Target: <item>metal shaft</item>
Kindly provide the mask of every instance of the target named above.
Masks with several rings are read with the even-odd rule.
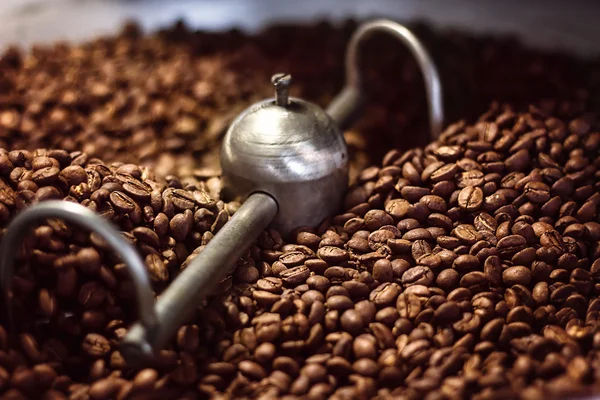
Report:
[[[226,277],[243,253],[274,218],[278,210],[277,202],[269,195],[262,193],[254,193],[244,203],[199,254],[160,296],[156,304],[158,323],[151,332],[139,324],[134,325],[125,336],[121,351],[124,357],[132,365],[138,364],[151,358],[155,351],[163,347],[174,335],[189,313],[193,311],[216,284]]]
[[[391,35],[405,44],[415,58],[423,75],[427,97],[431,139],[434,140],[438,138],[442,129],[444,116],[443,110],[441,82],[436,67],[424,46],[412,32],[403,26],[393,21],[383,19],[368,22],[360,26],[353,35],[347,48],[345,63],[346,84],[344,88],[328,107],[327,112],[338,124],[342,130],[348,128],[358,116],[365,101],[366,92],[359,63],[359,50],[362,44],[376,33],[383,32]]]

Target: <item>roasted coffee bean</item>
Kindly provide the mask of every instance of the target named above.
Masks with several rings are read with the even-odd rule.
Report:
[[[458,196],[458,204],[460,208],[469,211],[474,211],[480,208],[482,204],[483,200],[483,192],[480,187],[467,186],[461,190]]]
[[[123,182],[123,191],[133,198],[137,200],[149,200],[151,196],[152,188],[147,183],[139,181],[132,177]]]
[[[325,261],[329,263],[333,263],[333,264],[342,262],[347,260],[348,256],[347,252],[344,250],[336,247],[330,246],[324,246],[319,249],[317,253],[318,257]]]
[[[104,337],[98,334],[89,333],[83,341],[82,348],[86,353],[92,357],[102,357],[109,353],[111,349],[111,346],[108,340]]]
[[[442,304],[436,309],[434,314],[434,318],[441,323],[448,322],[448,323],[453,322],[459,319],[461,314],[460,312],[460,308],[456,302],[447,302]]]
[[[528,268],[521,266],[515,266],[505,269],[502,273],[502,280],[507,286],[511,286],[519,284],[524,286],[528,285],[531,280],[531,272]]]
[[[164,262],[160,256],[156,253],[152,253],[147,256],[145,261],[151,280],[155,282],[164,282],[168,281],[169,277],[169,272]]]
[[[94,308],[98,307],[103,304],[106,298],[106,290],[98,283],[94,281],[90,281],[82,285],[79,294],[79,300],[80,304],[87,308]]]
[[[396,304],[400,317],[405,318],[414,319],[419,313],[422,309],[421,306],[421,302],[418,296],[414,294],[410,293],[403,293],[398,296]]]
[[[487,290],[489,286],[489,282],[487,278],[486,274],[480,271],[474,271],[466,274],[461,278],[460,282],[460,286],[467,288],[473,293]]]
[[[407,215],[410,205],[408,201],[401,199],[394,199],[387,202],[385,206],[385,210],[388,214],[397,219],[402,219]]]
[[[382,307],[388,305],[393,304],[400,293],[401,289],[399,285],[395,283],[383,283],[372,291],[369,296],[369,300],[373,302],[377,307]]]
[[[354,309],[360,314],[361,318],[365,323],[369,323],[373,321],[377,313],[377,309],[374,303],[370,301],[366,300],[362,300],[355,304]]]
[[[263,279],[259,279],[256,283],[258,289],[263,290],[274,293],[281,293],[283,285],[281,278],[270,277],[266,277]]]
[[[349,333],[355,335],[359,334],[363,330],[364,324],[363,320],[361,316],[355,309],[350,309],[343,312],[340,317],[340,324],[342,328]]]
[[[403,235],[402,239],[411,241],[422,240],[432,240],[432,238],[431,234],[427,229],[423,228],[416,228],[411,230],[410,230]]]
[[[394,272],[392,264],[389,260],[385,259],[380,260],[376,261],[373,267],[373,278],[380,282],[391,282],[394,278]]]
[[[429,267],[423,266],[416,266],[406,271],[402,276],[402,283],[404,286],[421,285],[428,286],[432,284],[434,280],[434,275],[432,271]]]
[[[498,241],[497,247],[499,251],[501,257],[512,257],[517,253],[525,248],[526,244],[526,239],[519,235],[509,235],[502,238]]]
[[[474,225],[478,230],[483,231],[488,231],[495,234],[498,225],[497,221],[490,215],[484,212],[477,214],[474,220]]]
[[[352,346],[353,350],[354,357],[358,359],[365,358],[376,359],[377,355],[377,346],[376,348],[377,341],[375,337],[371,335],[367,334],[362,334],[355,338]]]
[[[542,204],[550,199],[550,188],[545,184],[541,182],[536,182],[532,181],[527,183],[524,188],[525,192],[525,196],[526,196],[528,200],[534,203]]]
[[[469,186],[474,187],[480,186],[484,184],[484,175],[477,163],[469,159],[466,158],[461,160],[457,163],[463,169],[468,169],[460,173],[457,179],[457,184],[458,188],[465,188]]]
[[[436,278],[436,285],[440,287],[441,289],[445,290],[449,290],[453,289],[458,285],[459,281],[459,274],[456,270],[450,269],[445,269],[440,272]]]
[[[431,173],[430,178],[433,182],[437,182],[452,179],[458,171],[457,165],[451,163],[440,167]]]
[[[466,224],[462,224],[457,226],[453,231],[455,237],[459,239],[459,241],[467,245],[475,244],[480,239],[480,235],[475,228],[471,225]]]
[[[126,214],[134,211],[136,207],[136,203],[128,196],[124,193],[117,191],[115,191],[110,194],[110,201],[114,208],[119,212]]]
[[[402,197],[410,202],[417,202],[423,197],[430,194],[430,190],[427,188],[416,186],[408,186],[408,185],[401,188],[400,193]],[[411,209],[410,205],[407,214],[407,216]]]
[[[480,260],[476,257],[471,255],[460,255],[455,258],[453,263],[451,267],[459,272],[464,273],[478,269],[480,264]]]
[[[458,321],[453,324],[453,328],[458,332],[462,334],[475,332],[479,328],[481,324],[479,316],[475,314],[468,313],[464,313],[461,320]]]
[[[385,212],[381,210],[370,210],[365,214],[364,219],[365,224],[366,228],[372,231],[377,229],[383,226],[393,224],[393,220],[391,216]]]
[[[256,290],[252,292],[252,296],[256,302],[262,305],[271,305],[278,301],[280,298],[277,294],[262,290]]]
[[[305,282],[310,275],[310,271],[308,267],[301,265],[302,266],[295,267],[284,271],[279,274],[279,276],[287,286],[297,286]]]
[[[402,359],[406,360],[410,365],[417,366],[425,362],[429,357],[432,351],[430,348],[430,344],[426,339],[422,339],[414,341],[408,344],[402,349],[401,354]]]
[[[342,295],[333,295],[335,296],[328,297],[326,302],[326,306],[331,310],[344,310],[349,309],[354,307],[354,304],[350,298],[346,296]]]

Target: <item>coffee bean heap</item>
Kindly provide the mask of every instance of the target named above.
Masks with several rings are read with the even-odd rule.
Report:
[[[412,57],[395,42],[383,40],[365,52],[366,81],[377,102],[368,105],[364,118],[345,135],[352,149],[356,183],[349,188],[342,213],[314,228],[301,228],[287,244],[275,230],[265,231],[202,308],[183,325],[172,342],[146,370],[128,368],[117,347],[136,317],[131,284],[121,261],[99,237],[57,220],[48,221],[26,238],[13,282],[16,338],[9,337],[7,326],[0,326],[0,394],[5,398],[85,399],[246,398],[346,398],[453,399],[544,398],[600,390],[600,334],[597,329],[600,287],[599,158],[600,135],[596,119],[588,113],[598,84],[596,64],[525,49],[511,41],[434,33],[423,26],[414,28],[431,51],[444,79],[449,120],[477,117],[492,100],[509,101],[515,108],[493,105],[474,125],[463,121],[451,125],[438,142],[404,152],[427,126],[422,83]],[[272,93],[268,78],[273,71],[291,71],[296,81],[291,93],[325,106],[342,85],[343,51],[356,23],[350,22],[338,29],[327,23],[308,27],[274,27],[252,38],[234,31],[223,34],[194,33],[179,25],[148,37],[130,25],[118,36],[75,45],[32,48],[30,55],[11,49],[0,58],[0,149],[0,185],[0,225],[4,228],[16,213],[39,201],[61,199],[81,203],[115,223],[143,257],[158,296],[240,206],[219,200],[218,145],[227,123],[245,106]],[[390,138],[406,142],[384,155],[380,167],[361,168],[390,146]]]
[[[0,101],[0,147],[15,149],[60,148],[70,152],[79,151],[110,161],[142,163],[146,165],[158,165],[157,172],[165,175],[175,172],[183,178],[194,175],[206,178],[219,175],[217,143],[232,119],[249,103],[258,101],[271,94],[259,91],[255,82],[261,81],[265,69],[254,56],[256,67],[253,72],[235,73],[231,65],[235,60],[232,54],[202,54],[201,58],[194,54],[191,43],[178,45],[158,36],[142,36],[137,25],[128,25],[119,36],[96,40],[79,46],[59,44],[47,47],[35,47],[27,54],[13,48],[6,52],[0,62],[0,86],[3,92]]]
[[[124,162],[152,166],[162,175],[174,174],[181,178],[193,176],[203,179],[219,175],[218,156],[220,141],[230,121],[246,106],[273,95],[270,74],[281,71],[293,74],[292,94],[326,107],[344,83],[344,55],[349,38],[359,25],[355,20],[339,25],[328,23],[274,26],[256,35],[248,35],[235,31],[216,34],[193,31],[182,24],[148,35],[142,34],[137,26],[130,24],[118,35],[96,39],[79,45],[62,43],[34,47],[27,53],[11,48],[0,57],[0,148],[16,149],[60,148],[70,152],[83,151],[106,162]],[[600,62],[579,60],[559,54],[528,49],[511,39],[473,36],[456,32],[437,32],[426,26],[409,24],[432,55],[444,84],[445,111],[449,122],[464,118],[475,119],[484,112],[492,101],[507,102],[519,107],[549,99],[567,100],[580,110],[593,104],[592,90],[600,88]],[[371,98],[360,121],[345,134],[352,155],[351,176],[355,177],[366,165],[377,163],[391,146],[405,150],[416,145],[425,146],[428,128],[425,94],[419,69],[405,46],[384,35],[377,35],[363,48],[365,80]]]
[[[5,327],[0,326],[0,393],[4,392],[4,398],[36,398],[61,399],[68,395],[71,399],[108,398],[122,392],[121,399],[128,393],[144,398],[152,391],[160,398],[172,397],[171,388],[161,389],[180,381],[182,391],[190,380],[185,355],[181,359],[174,350],[162,353],[162,372],[169,371],[169,377],[161,377],[156,370],[143,370],[136,374],[129,373],[127,382],[119,376],[125,364],[116,347],[129,325],[136,319],[133,287],[125,266],[100,237],[58,220],[50,220],[28,235],[13,284],[15,326],[19,337],[10,342]],[[239,203],[218,201],[221,180],[214,178],[202,183],[189,178],[184,184],[176,177],[157,178],[152,170],[131,164],[115,163],[108,165],[81,152],[68,153],[64,150],[10,151],[0,149],[0,220],[4,226],[14,214],[40,201],[55,199],[80,203],[114,223],[122,230],[123,238],[136,246],[146,265],[157,295],[192,258],[196,256],[239,207]],[[198,345],[197,327],[183,327],[177,342],[188,351],[194,342]],[[217,290],[226,290],[232,284],[229,278]]]
[[[600,267],[599,178],[599,137],[593,117],[567,118],[552,117],[557,110],[532,108],[526,114],[495,106],[471,127],[462,122],[451,125],[438,141],[422,149],[387,152],[381,167],[366,168],[347,194],[343,213],[313,229],[298,229],[294,242],[286,244],[274,230],[265,231],[239,263],[232,277],[178,333],[171,346],[160,353],[156,364],[140,371],[128,368],[116,347],[134,318],[131,290],[123,267],[99,238],[52,220],[34,231],[14,282],[19,332],[17,343],[9,342],[5,329],[0,336],[0,387],[10,399],[43,394],[48,398],[195,398],[199,397],[284,398],[478,398],[539,398],[591,390],[600,375],[597,274]],[[82,153],[43,150],[1,152],[3,215],[8,216],[34,202],[54,198],[80,202],[115,222],[144,257],[157,293],[199,252],[239,205],[215,200],[219,180],[184,183],[172,176],[161,182],[149,169],[121,163],[107,165]]]
[[[259,240],[262,250],[262,278],[251,285],[235,285],[233,293],[221,307],[221,327],[238,326],[232,333],[214,341],[217,350],[207,359],[198,388],[208,393],[251,398],[305,398],[498,399],[513,398],[536,399],[570,395],[596,390],[600,374],[600,347],[599,314],[600,222],[597,211],[600,204],[600,137],[595,119],[590,116],[559,118],[565,111],[548,104],[547,110],[531,107],[528,113],[513,112],[509,108],[493,107],[473,126],[461,122],[451,125],[438,141],[422,149],[388,152],[380,167],[365,168],[346,196],[345,212],[315,229],[299,229],[294,244],[284,244],[274,232],[265,233]]]

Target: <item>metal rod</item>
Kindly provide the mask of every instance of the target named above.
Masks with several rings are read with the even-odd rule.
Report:
[[[262,193],[253,193],[243,204],[199,254],[159,297],[156,306],[158,322],[153,332],[138,324],[134,325],[123,340],[121,353],[130,365],[138,365],[152,358],[155,351],[163,347],[174,335],[184,320],[200,303],[215,285],[229,274],[232,268],[243,253],[274,218],[278,210],[277,202],[269,195]]]
[[[382,19],[366,23],[360,26],[353,35],[349,43],[346,54],[345,63],[346,84],[342,91],[334,99],[327,109],[327,113],[337,122],[341,129],[347,128],[356,118],[364,103],[365,91],[358,56],[360,45],[374,34],[378,32],[384,32],[390,34],[404,43],[415,57],[423,75],[427,96],[429,120],[430,124],[431,140],[437,139],[442,131],[444,116],[443,110],[441,82],[435,65],[425,48],[412,32],[403,26],[393,21]]]
[[[31,227],[50,218],[62,219],[85,228],[100,235],[124,262],[133,282],[136,294],[139,317],[142,325],[152,330],[158,321],[155,309],[155,298],[145,266],[134,247],[124,240],[119,231],[103,218],[84,206],[71,202],[54,200],[42,202],[31,207],[19,214],[9,225],[2,239],[0,246],[0,287],[6,300],[8,322],[12,327],[11,284],[14,273],[14,264],[22,239]]]

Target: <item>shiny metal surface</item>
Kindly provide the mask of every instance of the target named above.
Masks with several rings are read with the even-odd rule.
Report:
[[[221,166],[223,173],[223,197],[242,201],[253,191],[262,191],[273,196],[279,204],[279,212],[272,225],[285,236],[299,226],[314,226],[338,210],[348,183],[348,151],[340,130],[349,126],[358,115],[367,96],[361,76],[359,51],[364,42],[374,34],[380,32],[388,33],[402,41],[412,51],[423,73],[428,101],[432,140],[439,136],[443,123],[443,113],[441,83],[435,66],[422,44],[409,30],[395,22],[381,19],[366,23],[360,26],[349,42],[346,57],[346,85],[325,112],[314,104],[295,98],[288,98],[290,75],[278,74],[271,79],[276,91],[276,97],[256,104],[245,110],[231,125],[223,141],[221,153]]]
[[[412,32],[398,23],[388,20],[377,20],[362,24],[352,36],[347,49],[345,61],[346,84],[342,91],[332,102],[326,111],[337,123],[342,130],[348,127],[358,116],[368,94],[361,77],[360,60],[360,49],[369,38],[378,33],[386,33],[401,41],[411,52],[417,61],[423,75],[428,104],[428,109],[430,125],[430,140],[432,141],[438,138],[442,130],[444,115],[443,111],[441,82],[435,65],[425,48]]]
[[[100,235],[119,256],[124,261],[135,288],[138,312],[140,317],[140,324],[150,331],[156,328],[158,320],[155,308],[155,298],[145,266],[134,247],[124,240],[117,229],[101,217],[82,205],[75,203],[63,201],[47,201],[35,205],[20,213],[9,225],[2,239],[0,246],[0,286],[6,301],[9,322],[12,322],[11,293],[11,283],[14,272],[14,263],[23,238],[32,226],[39,224],[50,218],[62,219],[85,228]]]
[[[197,309],[201,302],[221,280],[229,274],[237,261],[260,233],[266,228],[277,213],[277,204],[270,196],[263,193],[254,193],[247,200],[190,264],[180,274],[160,296],[156,304],[158,323],[155,329],[149,329],[143,324],[137,324],[130,328],[123,342],[121,352],[130,365],[139,365],[153,357],[154,351],[159,350],[173,337],[186,317]]]
[[[222,194],[225,198],[243,200],[252,192],[261,191],[270,194],[279,204],[279,212],[272,225],[284,235],[298,227],[315,225],[338,210],[348,182],[348,152],[342,134],[331,118],[317,105],[295,98],[290,98],[287,106],[278,106],[275,99],[266,100],[248,108],[232,123],[223,141],[221,153],[221,164],[224,188]]]

